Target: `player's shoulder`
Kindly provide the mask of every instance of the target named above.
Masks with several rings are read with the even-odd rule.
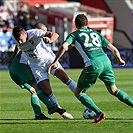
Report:
[[[30,29],[26,31],[28,34],[33,33],[37,32],[36,31],[36,29]]]
[[[29,38],[35,36],[39,36],[37,35],[41,32],[38,32],[41,30],[37,29],[30,29],[25,32],[27,33]]]
[[[90,30],[90,34],[93,33],[97,34],[102,37],[102,35],[99,31],[95,30],[92,28],[87,28]]]

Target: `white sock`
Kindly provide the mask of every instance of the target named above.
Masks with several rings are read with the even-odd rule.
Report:
[[[70,78],[66,83],[66,84],[70,89],[73,93],[74,92],[77,86],[77,84]]]
[[[54,105],[56,105],[60,108],[61,108],[56,99],[56,96],[52,93],[49,97],[51,101],[52,101]]]

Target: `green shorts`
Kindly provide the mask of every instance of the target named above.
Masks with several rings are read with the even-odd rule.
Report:
[[[25,88],[24,84],[27,83],[31,85],[32,87],[32,85],[35,81],[34,76],[33,76],[31,71],[28,65],[20,63],[16,62],[18,61],[13,60],[11,64],[10,63],[9,72],[10,76],[14,82],[22,88]]]
[[[106,61],[102,61],[93,63],[94,64],[88,67],[84,68],[78,80],[78,84],[77,86],[82,89],[86,90],[94,84],[96,83],[97,78],[98,78],[103,81],[106,86],[113,86],[115,84],[115,80],[114,73],[112,69],[112,64],[111,66],[110,60],[104,60]]]

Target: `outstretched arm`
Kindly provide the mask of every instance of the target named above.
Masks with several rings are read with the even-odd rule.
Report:
[[[120,66],[124,66],[125,65],[125,61],[122,59],[120,54],[117,48],[111,44],[110,43],[107,47],[108,49],[112,51],[113,55],[117,58],[117,61]]]
[[[69,44],[67,42],[63,43],[63,44],[59,49],[57,54],[56,55],[55,59],[51,65],[50,66],[48,70],[49,75],[50,73],[50,72],[54,67],[55,69],[56,64],[58,61],[62,56],[65,52],[65,51]]]

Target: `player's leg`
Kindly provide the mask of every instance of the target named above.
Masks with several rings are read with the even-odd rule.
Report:
[[[47,65],[46,65],[42,68],[43,67],[39,67],[29,66],[33,69],[31,69],[34,76],[38,85],[49,98],[53,103],[55,107],[56,105],[58,109],[56,110],[49,111],[49,114],[51,114],[55,112],[58,112],[64,119],[65,117],[69,119],[73,119],[72,115],[67,113],[66,110],[61,108],[57,101],[55,96],[52,92],[52,91],[49,80],[49,75],[47,71],[48,67],[47,69]]]
[[[35,119],[50,119],[47,117],[42,113],[40,103],[38,97],[36,93],[32,94],[32,91],[31,94],[31,104],[35,115]],[[14,82],[21,87],[23,86],[24,89],[25,88],[27,87],[24,87],[24,85],[21,85],[21,84],[17,78],[15,78],[11,73],[11,77]],[[31,88],[27,89],[30,93],[30,89]],[[30,86],[29,84],[28,86]]]
[[[98,107],[89,96],[84,93],[83,92],[82,94],[83,90],[77,87],[75,93],[75,95],[82,104],[92,110],[97,114],[95,118],[94,119],[94,123],[100,123],[101,121],[102,120],[106,118],[105,112],[104,114],[100,109],[99,107],[98,109]]]
[[[82,94],[82,89],[77,87],[75,92],[75,96],[80,100],[82,104],[92,110],[97,114],[99,114],[101,111],[96,105],[93,101],[87,94],[83,93]]]
[[[53,104],[53,108],[49,109],[49,114],[53,114],[54,112],[58,112],[63,118],[68,119],[73,119],[73,116],[71,114],[67,113],[65,109],[62,109],[58,103],[58,102],[55,95],[52,93],[52,91],[49,81],[49,79],[45,79],[47,80],[40,81],[38,84],[39,86],[49,98],[52,102]]]
[[[54,101],[52,97],[52,101],[49,97],[49,96],[46,95],[42,89],[39,89],[35,82],[33,84],[30,82],[29,83],[30,85],[31,83],[33,87],[36,88],[37,94],[37,95],[42,102],[46,105],[48,109],[48,113],[51,114],[55,113],[53,112],[58,112],[62,117],[68,119],[72,119],[73,118],[70,114],[66,113],[66,110],[61,108],[60,105],[58,108],[58,105],[54,102],[56,101],[56,97],[54,97]],[[35,102],[35,100],[37,104],[37,99],[34,95],[34,100],[32,97],[33,101],[31,102]],[[39,114],[39,117],[37,114],[36,117],[38,120],[40,117],[41,120],[42,116],[41,114],[41,119]],[[36,104],[31,104],[34,105]],[[36,108],[37,110],[37,105]]]
[[[54,104],[58,106],[59,106],[59,105],[54,94],[53,95],[52,91],[49,81],[49,76],[47,72],[47,68],[45,64],[44,68],[38,67],[30,66],[33,74],[39,87],[40,88],[41,88],[46,95],[49,96],[50,99],[53,103]]]
[[[53,105],[53,103],[49,98],[44,92],[43,90],[39,88],[39,87],[35,82],[35,80],[33,84],[32,82],[32,85],[35,89],[40,100],[45,104],[48,109],[52,107]]]
[[[39,107],[37,104],[39,101],[36,96],[38,96],[41,101],[47,106],[49,114],[51,114],[55,112],[58,112],[63,118],[68,119],[73,119],[73,117],[69,114],[67,113],[65,109],[59,108],[57,105],[53,104],[54,103],[50,100],[49,96],[48,96],[44,93],[42,89],[38,89],[38,87],[35,83],[31,85],[35,87],[37,91],[37,95],[33,95],[31,98],[33,99],[31,99],[32,105],[34,108],[35,113],[36,113],[36,118],[37,119],[49,119],[49,118],[42,114],[41,111],[40,112],[41,113],[39,116],[38,114],[40,113],[38,113],[35,112],[39,111],[40,107],[39,109],[40,105]],[[27,84],[23,84],[25,85],[25,89],[26,88],[29,90],[30,85],[29,84],[31,84],[31,82],[29,82],[28,86]],[[54,101],[55,103],[55,100]]]
[[[55,75],[58,79],[59,79],[70,88],[71,91],[74,92],[77,86],[77,84],[69,77],[68,76],[65,71],[61,66],[60,63],[57,63],[57,67],[51,71],[51,74]]]
[[[10,77],[11,77],[14,82],[22,88],[26,88],[28,91],[32,93],[32,91],[30,91],[30,87],[31,88],[33,87],[29,84],[27,83],[25,84],[26,81],[30,81],[31,85],[33,83],[34,76],[33,78],[32,73],[31,74],[27,72],[29,71],[27,70],[30,70],[28,66],[24,64],[18,63],[16,59],[16,61],[14,60],[11,64],[9,70]],[[35,94],[37,93],[35,93],[31,95],[31,104],[35,114],[35,118],[38,119],[36,118],[41,119],[48,119],[43,113],[42,115],[40,103],[37,95]]]
[[[115,84],[115,78],[114,73],[112,69],[112,67],[110,63],[110,62],[111,61],[107,62],[104,64],[105,68],[104,67],[105,72],[104,70],[103,72],[99,77],[105,84],[106,88],[108,89],[109,93],[115,96],[121,101],[130,106],[133,107],[133,101],[129,96],[128,94],[127,94],[123,91],[119,89],[118,90]]]
[[[31,94],[31,104],[35,114],[35,119],[38,120],[44,119],[42,120],[47,119],[47,120],[51,118],[46,117],[41,111],[41,107],[38,96],[36,95],[38,94]]]
[[[55,96],[52,91],[49,81],[49,79],[47,79],[40,81],[38,84],[39,86],[49,98],[50,98],[54,105],[57,105],[59,108],[60,106],[57,101]]]
[[[78,84],[75,92],[75,96],[81,101],[81,103],[87,107],[92,110],[97,114],[94,120],[94,123],[100,123],[101,120],[105,119],[106,116],[101,110],[94,102],[89,96],[84,93],[82,92],[84,92],[96,82],[98,75],[99,72],[95,70],[96,69],[92,66],[90,66],[88,67],[83,69],[83,70],[78,80]]]
[[[106,86],[108,90],[110,93],[111,94],[115,96],[121,101],[130,106],[133,108],[133,101],[129,95],[123,91],[119,89],[117,89],[116,85],[112,85],[114,86],[109,87],[111,86]]]

